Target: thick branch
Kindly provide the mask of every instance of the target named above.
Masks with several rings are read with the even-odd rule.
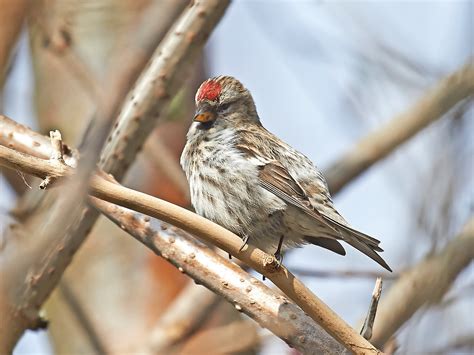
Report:
[[[147,246],[157,254],[162,256],[182,271],[194,279],[196,283],[201,284],[235,305],[236,309],[244,312],[256,321],[263,327],[267,328],[295,348],[305,353],[314,353],[327,354],[343,351],[342,346],[331,338],[323,329],[318,326],[298,307],[227,259],[220,256],[182,231],[172,227],[162,224],[161,231],[154,230],[149,226],[148,218],[126,209],[92,197],[93,204],[111,220],[129,233],[136,239]],[[164,333],[156,332],[152,340],[151,348],[144,350],[161,349],[163,335],[168,336],[171,330],[160,329]]]
[[[474,218],[471,218],[457,237],[448,243],[442,251],[434,255],[430,256],[402,274],[402,275],[393,285],[380,303],[377,315],[377,321],[374,327],[372,340],[376,345],[381,346],[406,322],[423,306],[439,302],[456,278],[474,259]]]
[[[382,127],[360,140],[358,144],[327,169],[325,173],[331,193],[335,193],[374,164],[385,157],[402,144],[434,121],[440,118],[462,100],[471,97],[474,93],[474,63],[470,60],[466,65],[442,80],[404,113],[388,122]]]
[[[212,30],[223,15],[229,3],[229,0],[207,0],[205,1],[195,1],[191,7],[184,13],[168,33],[155,51],[147,67],[138,80],[134,88],[128,95],[112,132],[109,137],[109,142],[101,155],[100,167],[111,174],[120,181],[129,165],[135,158],[155,124],[158,118],[167,108],[171,98],[177,93],[187,75],[188,66],[197,56]],[[109,159],[114,156],[117,159]]]
[[[186,67],[203,46],[209,34],[221,17],[229,1],[209,0],[195,1],[186,9],[170,33],[164,39],[150,61],[150,65],[138,81],[133,94],[129,96],[113,134],[104,150],[100,163],[116,174],[123,175],[129,162],[133,160],[138,150],[151,130],[159,112],[165,108],[172,96],[183,81]],[[55,285],[96,220],[97,216],[92,210],[84,209],[78,220],[74,219],[68,228],[63,228],[62,233],[49,233],[49,242],[35,240],[35,248],[27,257],[22,258],[15,243],[26,242],[24,238],[19,237],[17,231],[8,230],[11,234],[7,239],[10,255],[1,259],[3,270],[14,270],[15,255],[20,260],[29,260],[24,269],[14,271],[19,276],[24,270],[25,274],[18,277],[9,276],[12,281],[25,284],[8,287],[2,279],[1,288],[19,289],[23,286],[26,293],[22,296],[21,306],[18,297],[6,298],[5,294],[0,294],[0,313],[5,314],[8,326],[0,328],[0,352],[10,352],[17,340],[25,329],[34,326],[35,314]],[[58,206],[56,194],[49,193],[41,203],[48,208],[48,219],[44,215],[30,215],[29,229],[37,230],[41,226],[49,226],[56,228],[55,224],[47,223],[52,211],[62,211],[66,214],[70,209]],[[98,140],[88,144],[88,152],[99,146]],[[101,106],[112,107],[112,94],[110,99]],[[102,135],[102,129],[92,130],[94,137],[98,131]],[[86,165],[91,163],[94,159],[83,159]],[[29,310],[22,313],[21,307]]]
[[[284,267],[278,267],[276,259],[251,245],[247,245],[241,252],[241,239],[237,236],[224,228],[194,213],[173,204],[110,182],[97,175],[91,179],[90,186],[91,193],[99,198],[148,215],[169,223],[190,233],[205,241],[213,244],[237,257],[251,267],[271,279],[278,287],[331,335],[349,349],[358,354],[379,352],[365,339],[339,317],[323,302],[318,298],[299,280]],[[23,170],[42,178],[48,174],[56,176],[65,172],[49,161],[40,159],[17,152],[5,147],[0,146],[0,163]]]

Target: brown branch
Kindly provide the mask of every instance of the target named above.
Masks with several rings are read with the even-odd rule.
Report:
[[[50,161],[34,157],[31,156],[0,145],[0,155],[1,165],[33,175],[42,179],[44,179],[49,176],[54,179],[72,175],[75,169],[63,164],[54,164]]]
[[[365,353],[379,353],[372,345],[345,322],[317,297],[299,280],[284,267],[279,267],[276,259],[251,245],[247,245],[241,252],[241,239],[237,236],[224,228],[204,218],[173,204],[110,182],[97,175],[90,180],[90,190],[93,195],[99,198],[148,215],[169,223],[190,233],[205,241],[215,245],[238,258],[254,269],[267,277],[331,335],[349,349],[358,354]],[[42,178],[72,173],[70,168],[59,168],[48,161],[40,159],[17,152],[5,147],[0,146],[0,164],[19,169]]]
[[[352,351],[359,353],[363,349],[369,353],[377,353],[376,349],[341,319],[326,305],[318,298],[299,280],[283,267],[278,267],[278,263],[274,257],[267,254],[251,245],[246,246],[241,252],[241,239],[237,236],[224,228],[211,222],[204,218],[182,208],[142,193],[137,192],[101,179],[92,179],[91,184],[91,191],[93,195],[108,201],[154,217],[178,227],[192,234],[205,241],[213,244],[238,258],[254,269],[266,276],[289,297],[296,303],[330,334]]]
[[[30,217],[31,224],[23,223],[21,236],[18,232],[20,228],[7,230],[9,236],[6,245],[1,254],[2,268],[0,269],[2,281],[0,292],[3,296],[0,305],[0,312],[8,315],[8,325],[0,328],[0,352],[10,352],[14,345],[25,329],[35,327],[39,320],[39,309],[59,281],[62,273],[70,262],[74,253],[84,239],[70,237],[70,230],[74,228],[85,214],[84,208],[87,195],[89,177],[96,166],[95,162],[109,127],[113,106],[111,100],[103,103],[98,112],[94,131],[87,140],[87,147],[84,152],[84,156],[74,174],[64,185],[47,195],[36,215]],[[57,167],[43,176],[44,181],[41,186],[45,187],[52,181],[59,177],[56,173],[67,167],[63,162],[62,143],[53,133],[51,146],[53,154],[52,159],[48,160],[50,166]],[[36,232],[35,238],[25,238],[26,235],[32,235]],[[49,196],[51,205],[46,203]],[[69,193],[74,190],[74,194]]]
[[[33,131],[27,127],[17,123],[5,116],[0,115],[0,144],[24,153],[29,154],[44,159],[49,159],[53,153],[50,138]],[[45,194],[40,194],[37,189],[30,194],[23,195],[23,198],[18,201],[17,206],[10,212],[20,220],[24,220],[27,216],[31,216],[33,212],[38,204],[40,199]],[[68,166],[77,166],[79,154],[63,142],[62,144],[63,154],[63,158]],[[15,171],[15,175],[21,174],[21,172]],[[24,180],[20,182],[24,185]]]
[[[340,190],[348,183],[365,171],[374,164],[385,157],[406,141],[433,122],[440,118],[461,101],[470,97],[474,94],[474,63],[470,60],[467,64],[441,81],[429,91],[409,109],[404,113],[396,117],[377,130],[368,135],[358,142],[356,146],[344,155],[326,170],[324,174],[327,179],[330,191],[334,194]]]
[[[263,299],[267,298],[273,301],[261,304],[250,299],[249,311],[254,313],[253,318],[257,320],[262,326],[268,328],[294,346],[301,349],[324,349],[319,353],[334,353],[337,349],[341,349],[340,345],[329,337],[322,329],[318,327],[297,307],[291,304],[282,303],[283,298],[252,278],[252,283],[255,283],[255,291],[257,299]],[[0,117],[0,129],[2,122],[8,127],[14,126],[21,135],[14,134],[10,137],[19,138],[19,143],[14,140],[10,142],[15,142],[14,147],[29,154],[35,153],[34,148],[38,148],[40,152],[36,152],[36,156],[43,158],[42,163],[50,156],[51,152],[50,142],[47,138],[11,121],[5,117]],[[207,248],[203,249],[202,247],[191,250],[190,254],[204,255],[208,260],[203,263],[211,270],[216,270],[217,285],[222,285],[230,279],[240,280],[232,283],[241,285],[241,279],[250,277],[239,268],[235,269],[235,265],[226,259],[213,259],[217,256]],[[178,255],[180,248],[178,242],[170,243],[166,240],[159,244],[160,238],[165,233],[170,233],[170,230],[157,234],[154,240],[145,234],[140,234],[141,228],[130,227],[133,235],[151,248],[157,253],[161,250],[168,250],[172,246],[177,246],[176,252],[172,250],[172,255]],[[202,269],[198,263],[196,267],[187,271],[188,275],[204,285],[211,284],[213,280],[206,269]],[[224,297],[231,301],[236,300],[238,305],[245,305],[248,300],[246,284],[242,284],[241,290],[244,296],[243,300],[240,300],[238,290],[225,287],[222,290],[228,293]],[[134,219],[125,218],[119,221],[121,226],[127,226],[127,221]],[[221,262],[231,266],[230,270],[221,267]],[[282,307],[287,310],[279,316],[279,311]],[[179,235],[171,235],[170,238],[178,240]],[[277,323],[272,317],[280,317]],[[186,244],[185,250],[189,250],[190,245]],[[159,245],[162,249],[156,249],[155,245]],[[70,162],[77,164],[72,157]],[[200,245],[188,240],[187,243],[195,244]],[[294,332],[288,331],[296,327]],[[181,260],[182,264],[188,259]],[[14,163],[10,166],[18,167]],[[301,346],[297,346],[302,339]],[[29,144],[32,140],[35,144]],[[114,206],[114,210],[120,207]],[[127,212],[132,213],[124,209],[120,209]],[[193,267],[194,263],[187,267]],[[35,167],[35,163],[30,166]],[[170,261],[175,260],[170,257]]]
[[[20,152],[35,156],[44,159],[49,159],[53,154],[53,149],[50,138],[36,132],[25,126],[21,125],[5,116],[0,114],[0,144]],[[67,165],[77,167],[78,153],[63,142],[62,145],[63,157]]]
[[[126,209],[96,198],[92,198],[92,202],[101,212],[140,242],[144,244],[157,254],[163,257],[189,276],[198,284],[202,285],[234,304],[235,308],[245,313],[259,323],[262,327],[267,328],[295,348],[305,353],[311,353],[330,354],[343,351],[343,347],[329,336],[326,332],[315,323],[298,307],[224,257],[217,254],[208,247],[196,241],[186,233],[174,227],[163,224],[160,231],[150,227],[149,218]]]
[[[434,304],[440,301],[456,278],[474,259],[474,218],[471,218],[457,237],[448,243],[442,251],[425,259],[405,272],[393,285],[380,303],[377,316],[377,322],[374,327],[372,340],[375,345],[382,346],[406,322],[424,305]]]
[[[10,353],[14,345],[25,329],[33,327],[38,323],[38,309],[56,285],[75,252],[79,248],[98,216],[93,210],[82,209],[78,199],[73,206],[62,205],[57,202],[61,199],[52,190],[41,202],[43,209],[37,210],[35,214],[29,214],[28,223],[22,233],[28,234],[46,226],[52,230],[44,229],[49,235],[45,240],[26,241],[18,235],[21,228],[8,231],[7,248],[2,251],[2,266],[7,266],[1,271],[8,274],[9,283],[2,282],[0,296],[0,313],[4,314],[7,326],[0,328],[0,352]],[[150,61],[150,66],[143,74],[132,94],[123,108],[116,128],[101,159],[101,164],[113,170],[119,170],[123,174],[147,136],[156,120],[156,112],[161,112],[184,79],[184,72],[191,59],[199,52],[212,29],[217,24],[229,1],[204,0],[195,3],[187,9],[176,23],[174,29],[166,36]],[[97,150],[105,139],[93,139],[86,144],[88,153],[83,161],[84,167],[77,177],[83,184],[87,184],[87,168],[94,164],[93,154],[98,155]],[[98,117],[108,117],[107,113],[113,106],[113,95],[108,95],[110,99],[100,105]],[[99,138],[107,126],[107,120],[101,120],[103,124],[97,129],[92,130],[94,137]],[[34,244],[27,258],[19,253],[26,254],[19,245],[23,243]],[[17,259],[30,260],[20,268],[14,269],[14,263]],[[80,195],[62,193],[70,203]],[[12,295],[8,291],[22,289],[22,296]],[[77,211],[80,215],[80,219],[75,219]],[[14,270],[16,277],[7,270]],[[25,283],[22,285],[12,285],[16,283]],[[118,142],[120,149],[115,149]],[[63,213],[63,218],[56,218]],[[66,226],[62,225],[71,222]]]

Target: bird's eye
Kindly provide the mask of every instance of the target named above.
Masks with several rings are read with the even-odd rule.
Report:
[[[225,111],[230,107],[231,103],[227,102],[229,103],[224,103],[219,106],[219,111]]]

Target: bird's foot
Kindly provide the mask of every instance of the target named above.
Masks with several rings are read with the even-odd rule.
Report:
[[[277,251],[274,255],[275,258],[277,262],[277,267],[276,267],[277,269],[281,267],[282,265],[283,258],[283,254],[279,251]]]
[[[284,237],[284,235],[281,235],[279,241],[277,249],[274,255],[275,258],[277,262],[277,269],[281,267],[283,259],[283,254],[281,251],[283,243]]]
[[[240,248],[239,247],[239,251],[240,253],[247,244],[249,239],[249,236],[248,235],[244,235],[242,244]]]
[[[232,260],[232,256],[229,252],[228,255],[229,260]]]

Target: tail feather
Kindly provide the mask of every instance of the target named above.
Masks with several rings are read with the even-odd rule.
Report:
[[[321,247],[332,251],[340,255],[346,255],[345,249],[344,248],[336,239],[330,238],[321,237],[305,236],[305,240],[310,243]]]
[[[390,267],[378,253],[373,249],[362,241],[359,240],[354,238],[349,238],[345,241],[349,244],[366,255],[386,269],[391,272],[393,271]]]
[[[383,252],[383,249],[379,247],[380,241],[376,239],[358,231],[331,218],[325,215],[321,215],[328,224],[336,233],[337,238],[342,240],[349,244],[369,257],[386,269],[391,272],[391,269],[381,256],[376,253],[379,252]]]

